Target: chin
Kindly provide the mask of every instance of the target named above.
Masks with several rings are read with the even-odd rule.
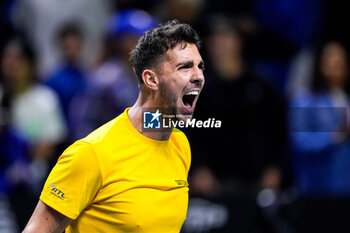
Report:
[[[186,122],[188,120],[192,119],[193,115],[193,110],[195,109],[190,109],[182,107],[178,108],[177,109],[177,115],[176,113],[177,120],[181,120]]]
[[[177,117],[178,122],[179,121],[182,121],[187,122],[187,121],[192,119],[192,115],[187,115],[186,117],[182,116],[181,117]]]

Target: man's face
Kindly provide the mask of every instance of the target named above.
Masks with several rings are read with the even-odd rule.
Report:
[[[176,114],[178,120],[185,120],[191,117],[193,113],[199,94],[204,84],[204,77],[203,73],[204,67],[203,61],[195,44],[185,43],[180,43],[172,49],[168,50],[166,54],[166,58],[157,69],[157,74],[159,78],[159,100],[160,106],[167,109],[166,114]]]
[[[73,34],[69,34],[71,35],[67,35],[62,39],[61,43],[61,47],[63,55],[66,60],[70,62],[76,62],[80,57],[82,52],[83,46],[83,41],[81,37],[77,35]]]

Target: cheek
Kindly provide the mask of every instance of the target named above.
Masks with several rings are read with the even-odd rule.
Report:
[[[167,86],[175,93],[181,94],[183,90],[186,86],[188,83],[190,79],[190,77],[189,71],[187,76],[186,72],[182,72],[184,73],[181,75],[174,75],[170,77],[168,78],[170,79],[166,80],[167,82]]]
[[[177,75],[174,81],[174,85],[182,92],[185,87],[187,86],[190,81],[192,75],[192,71],[191,70],[187,70],[182,72],[181,71],[181,75]]]
[[[171,107],[179,107],[182,103],[182,94],[184,86],[177,82],[170,82],[166,83],[160,82],[159,88],[160,94],[160,101],[161,105]]]
[[[163,103],[171,104],[172,103],[175,101],[176,101],[178,95],[177,94],[176,88],[173,87],[175,86],[171,83],[167,82],[161,82],[159,83],[160,101]]]

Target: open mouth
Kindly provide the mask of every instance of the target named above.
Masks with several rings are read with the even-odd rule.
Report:
[[[184,96],[182,98],[183,103],[186,109],[188,109],[193,110],[195,103],[199,94],[199,91],[197,90],[192,90],[194,91],[190,91],[184,94]]]

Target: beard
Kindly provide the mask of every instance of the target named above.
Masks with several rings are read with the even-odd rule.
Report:
[[[178,98],[179,98],[178,94],[175,93],[173,89],[169,88],[165,83],[161,82],[159,84],[159,97],[160,95],[159,106],[160,108],[162,113],[165,114],[170,115],[174,115],[175,117],[174,121],[175,120],[179,120],[177,118],[178,113],[179,115],[179,110],[177,106]]]
[[[180,98],[178,93],[176,93],[173,89],[168,87],[165,83],[160,82],[159,87],[159,94],[160,98],[159,103],[159,107],[160,109],[162,114],[170,115],[173,116],[172,119],[174,121],[180,121],[178,120],[186,121],[190,119],[192,119],[192,113],[188,113],[182,108],[178,107],[179,98]]]

